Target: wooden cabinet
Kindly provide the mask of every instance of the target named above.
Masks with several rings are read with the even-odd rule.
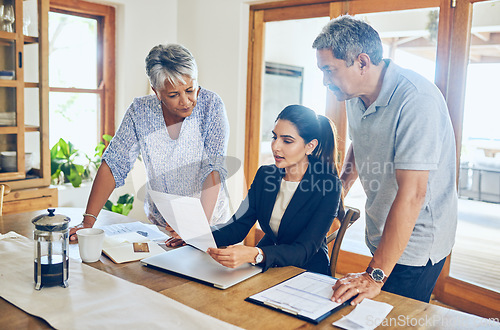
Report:
[[[12,213],[18,210],[25,211],[22,206],[30,204],[30,199],[37,199],[40,203],[40,198],[46,197],[50,180],[50,154],[48,137],[48,22],[49,0],[0,0],[0,77],[0,183],[6,183],[12,188],[11,196],[28,196],[17,200],[17,207],[8,207],[8,213]],[[50,203],[43,203],[36,204],[42,208],[50,205],[55,206],[53,197]],[[7,197],[11,204],[14,197]],[[27,193],[22,191],[28,188]]]

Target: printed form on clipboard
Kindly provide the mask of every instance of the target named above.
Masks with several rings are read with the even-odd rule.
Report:
[[[339,309],[349,304],[351,299],[341,304],[330,301],[333,293],[332,287],[338,279],[325,275],[307,271],[249,297],[245,300],[261,305],[287,313],[291,314],[301,319],[317,324],[324,319]]]

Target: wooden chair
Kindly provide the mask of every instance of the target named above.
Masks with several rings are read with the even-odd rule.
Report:
[[[11,192],[11,188],[6,184],[0,184],[0,216],[3,215],[3,206],[4,196]]]
[[[340,249],[341,244],[346,231],[360,216],[360,211],[355,208],[347,207],[344,209],[340,209],[337,218],[340,222],[340,228],[331,234],[327,236],[327,245],[334,241],[333,246],[330,257],[330,267],[332,276],[335,276],[336,272],[336,266]]]

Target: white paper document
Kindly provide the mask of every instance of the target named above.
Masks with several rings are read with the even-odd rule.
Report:
[[[366,298],[354,308],[348,315],[343,317],[332,324],[332,325],[349,330],[362,330],[374,329],[379,326],[392,309],[394,307],[389,304],[372,300]]]
[[[151,225],[136,221],[137,222],[124,223],[102,226],[98,227],[105,231],[105,236],[112,236],[127,233],[134,232],[150,240],[155,241],[164,241],[170,237],[159,230],[155,225]]]
[[[105,237],[103,245],[103,251],[114,263],[122,263],[140,260],[165,252],[165,250],[156,243],[144,236],[135,232],[127,232]]]
[[[336,278],[321,274],[309,272],[305,272],[290,279],[250,297],[251,300],[258,301],[264,304],[284,311],[293,314],[302,316],[312,320],[317,320],[326,314],[332,311],[341,305],[330,300],[333,293],[332,286],[336,283]]]
[[[181,196],[149,190],[148,192],[159,211],[166,221],[186,243],[195,247],[204,252],[210,247],[215,248],[217,247],[204,211],[199,198]]]

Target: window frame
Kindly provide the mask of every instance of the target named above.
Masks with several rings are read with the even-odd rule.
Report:
[[[100,114],[100,129],[98,138],[104,134],[114,135],[115,131],[115,98],[116,88],[115,78],[116,74],[115,57],[115,7],[82,1],[50,0],[50,12],[54,12],[88,18],[96,19],[98,27],[98,66],[98,73],[97,71],[98,83],[96,89],[55,87],[49,86],[49,92],[82,93],[98,94],[100,97],[101,105],[99,110]]]

